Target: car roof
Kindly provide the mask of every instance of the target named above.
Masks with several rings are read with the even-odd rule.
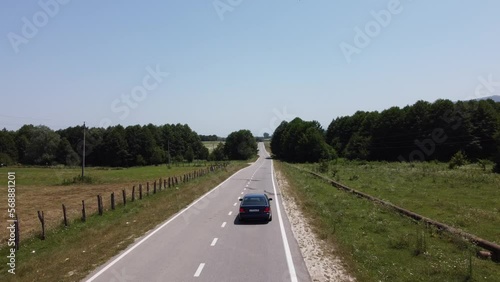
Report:
[[[253,194],[245,194],[244,197],[267,197],[267,195],[265,194],[251,193]]]

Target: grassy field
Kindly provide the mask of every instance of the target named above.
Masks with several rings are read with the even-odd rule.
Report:
[[[216,148],[219,143],[225,143],[222,141],[202,141],[202,142],[206,148],[208,148],[210,153]]]
[[[248,165],[247,162],[232,162],[226,169],[206,175],[179,186],[179,189],[169,189],[135,202],[130,202],[124,207],[120,204],[115,211],[105,212],[103,216],[91,215],[85,224],[78,220],[74,220],[68,228],[53,228],[48,232],[46,241],[42,241],[37,238],[25,239],[16,255],[17,261],[16,276],[5,273],[8,267],[6,263],[0,263],[0,281],[78,281],[85,277],[87,273],[133,243],[135,239],[165,220],[217,185],[238,170]],[[6,262],[7,249],[3,247],[0,251],[0,257],[4,258]],[[84,187],[72,187],[76,190]]]
[[[500,245],[500,175],[491,173],[491,168],[482,169],[476,165],[468,165],[455,170],[449,170],[447,164],[441,163],[416,163],[412,164],[396,163],[364,162],[354,162],[339,160],[331,163],[323,174],[348,186],[415,212],[479,236]],[[317,163],[300,166],[318,172],[322,170]]]
[[[197,166],[171,166],[170,170],[166,165],[160,166],[139,167],[114,169],[106,168],[87,168],[86,173],[92,180],[91,184],[62,185],[65,181],[71,179],[81,173],[81,168],[0,168],[0,179],[4,179],[4,185],[7,186],[7,171],[16,171],[16,210],[20,220],[21,239],[29,238],[40,232],[40,223],[37,216],[37,211],[44,211],[47,230],[62,225],[62,203],[66,206],[68,217],[72,219],[81,217],[82,200],[85,200],[87,213],[95,213],[97,209],[97,201],[96,197],[99,193],[103,198],[105,210],[110,208],[110,195],[114,191],[117,204],[122,202],[121,191],[125,188],[128,198],[131,198],[132,186],[136,185],[136,195],[138,191],[138,184],[142,184],[146,194],[146,183],[150,182],[151,194],[153,189],[152,182],[161,178],[167,178],[171,176],[180,176],[202,168]],[[5,245],[8,234],[7,228],[1,228],[0,233],[0,246]],[[0,194],[0,202],[7,204],[7,192]],[[4,223],[8,219],[6,209],[4,208],[0,218]]]
[[[198,163],[172,164],[169,169],[166,165],[125,168],[93,167],[85,168],[85,175],[91,177],[94,184],[113,184],[131,182],[143,182],[148,181],[169,175],[175,175],[184,173],[211,164],[207,162],[200,162]],[[19,186],[57,186],[64,185],[67,181],[71,182],[73,178],[81,175],[81,167],[4,167],[0,169],[0,177],[6,179],[7,172],[12,171],[16,172],[16,180]]]
[[[460,239],[417,224],[411,220],[381,206],[339,190],[307,173],[298,170],[290,165],[275,161],[276,170],[287,179],[289,188],[284,191],[297,201],[306,218],[310,221],[316,234],[330,246],[331,250],[346,263],[349,271],[360,281],[499,281],[500,273],[499,265],[487,260],[478,259],[475,255],[477,249]],[[415,168],[409,168],[407,173],[401,173],[405,165],[393,164],[400,167],[398,174],[390,164],[367,164],[373,168],[365,168],[361,165],[345,163],[332,168],[342,181],[348,180],[352,188],[358,188],[362,182],[365,186],[393,187],[392,193],[397,194],[400,190],[396,189],[398,182],[390,181],[389,174],[393,178],[408,178],[417,178],[408,182],[414,190],[427,189],[427,182],[412,172]],[[406,193],[399,196],[403,204],[413,201],[414,195]],[[366,177],[365,170],[374,170]],[[489,229],[498,231],[498,224]],[[494,209],[490,206],[483,209]],[[305,166],[311,168],[314,164]],[[387,169],[393,172],[383,172]],[[462,212],[459,208],[455,212]]]

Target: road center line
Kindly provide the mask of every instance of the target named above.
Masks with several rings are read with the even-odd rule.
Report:
[[[223,225],[222,223],[221,228],[224,228],[226,226],[227,222],[223,222]]]
[[[125,251],[115,259],[105,266],[99,271],[90,278],[85,281],[88,282],[94,281],[94,280],[118,262],[147,240],[181,215],[199,202],[213,192],[218,189],[227,182],[231,179],[237,174],[246,169],[246,167],[236,172],[218,185],[216,187],[209,191],[192,203],[187,207],[179,212],[160,226],[147,235],[134,245],[129,248],[129,249]]]
[[[214,238],[211,244],[212,247],[215,246],[218,240],[218,238]]]
[[[227,214],[230,216],[231,216],[233,212],[231,211]]]
[[[194,275],[194,277],[199,277],[205,265],[205,263],[201,263],[196,271]]]
[[[236,206],[238,204],[236,203],[235,202],[233,206]]]

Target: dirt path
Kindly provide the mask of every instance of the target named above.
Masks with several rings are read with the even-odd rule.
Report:
[[[355,281],[355,279],[348,274],[344,268],[340,259],[332,254],[325,254],[324,250],[326,249],[325,243],[318,238],[312,231],[310,226],[297,205],[293,199],[289,194],[289,187],[287,181],[279,171],[276,171],[276,176],[279,187],[282,192],[283,206],[289,218],[292,227],[292,231],[299,245],[311,278],[313,282],[336,281]]]

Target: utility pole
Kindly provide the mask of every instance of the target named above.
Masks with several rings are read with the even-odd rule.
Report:
[[[85,132],[85,123],[84,121],[83,128],[83,146],[82,163],[82,182],[84,178],[85,168],[85,157],[86,153],[85,152],[86,146],[85,141],[86,143]]]

